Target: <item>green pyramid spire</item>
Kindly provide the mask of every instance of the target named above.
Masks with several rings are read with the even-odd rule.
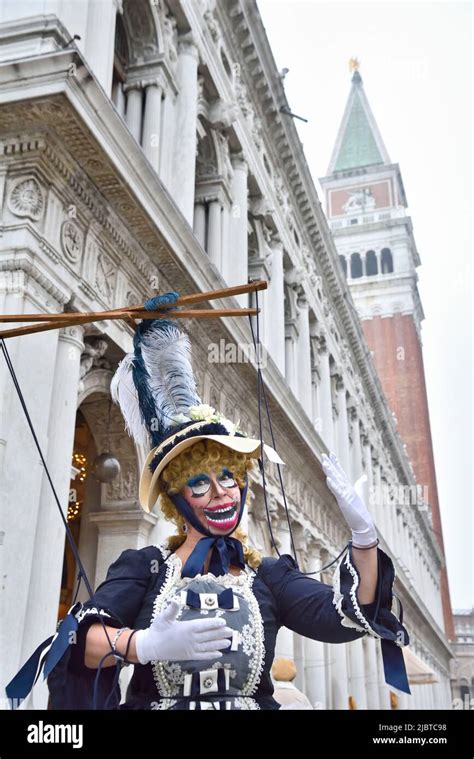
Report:
[[[377,164],[391,163],[372,113],[363,88],[362,79],[357,69],[353,75],[351,89],[328,172],[328,173]]]

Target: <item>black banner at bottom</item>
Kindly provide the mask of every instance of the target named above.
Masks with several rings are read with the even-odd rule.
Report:
[[[214,750],[248,752],[260,747],[282,751],[331,751],[337,756],[364,753],[369,755],[396,756],[402,752],[423,757],[454,756],[458,759],[474,757],[474,716],[471,710],[447,711],[296,711],[288,710],[244,712],[240,711],[210,713],[174,711],[123,711],[0,711],[0,759],[15,759],[26,756],[93,756],[104,753],[108,756],[125,756],[131,752],[155,750],[160,757],[168,748],[175,752],[188,747],[193,750]]]

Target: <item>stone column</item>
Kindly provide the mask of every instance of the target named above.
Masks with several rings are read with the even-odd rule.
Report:
[[[197,111],[198,89],[197,69],[198,65],[198,51],[191,34],[189,33],[180,37],[178,43],[178,57],[177,78],[179,90],[175,128],[172,191],[172,196],[190,225],[192,225],[193,219],[195,184]]]
[[[112,97],[116,108],[121,117],[125,119],[126,104],[125,97],[123,89],[123,85],[121,81],[117,81],[114,86]]]
[[[312,405],[311,390],[311,351],[309,331],[309,307],[306,295],[302,289],[297,300],[298,312],[298,330],[297,353],[297,396],[300,403],[307,413],[310,418]]]
[[[159,177],[171,193],[173,189],[173,167],[175,130],[177,107],[175,92],[168,85],[164,87],[163,96],[163,101],[161,106],[162,116],[162,124],[160,133]]]
[[[34,651],[38,644],[56,630],[66,533],[45,471],[42,479],[33,555],[33,570],[30,577],[28,597],[28,619],[23,632],[23,649],[26,655]],[[65,517],[67,518],[75,426],[77,397],[81,354],[84,346],[83,341],[84,328],[79,325],[60,330],[57,349],[48,430],[48,445],[47,465]],[[48,693],[45,683],[43,689],[39,688],[44,704],[42,708],[47,707]],[[35,707],[39,708],[35,690]]]
[[[158,80],[146,84],[145,89],[145,105],[143,131],[142,144],[145,154],[156,172],[158,172],[161,137],[160,132],[162,95],[162,90]]]
[[[397,557],[401,556],[401,550],[399,528],[399,521],[397,507],[397,502],[396,497],[392,496],[390,505],[392,522],[393,536],[394,541],[393,548],[394,556]]]
[[[363,640],[364,646],[365,670],[365,675],[367,699],[367,709],[372,710],[376,710],[380,709],[380,700],[378,684],[377,658],[376,653],[376,640],[370,636],[366,636]]]
[[[377,528],[384,539],[387,539],[387,533],[385,525],[382,489],[381,470],[378,459],[373,459],[374,483],[374,508]]]
[[[381,645],[379,640],[376,640],[376,652],[378,676],[380,710],[391,710],[390,694],[389,689],[385,681],[383,661],[381,650]]]
[[[275,658],[278,656],[290,659],[294,661],[294,632],[283,626],[278,631],[275,649]],[[271,527],[279,542],[279,551],[280,555],[287,554],[293,555],[290,536],[287,528],[286,519],[283,513],[283,509],[278,504],[278,526]],[[285,519],[285,525],[281,524]]]
[[[349,705],[348,699],[349,695],[347,660],[347,644],[328,644],[330,658],[332,709],[343,710],[347,710]]]
[[[271,277],[268,289],[268,306],[271,317],[271,323],[272,327],[269,331],[269,336],[268,347],[271,357],[278,367],[282,375],[285,375],[285,331],[284,298],[283,255],[283,246],[281,240],[276,236],[272,236],[269,244],[272,252]]]
[[[230,206],[226,200],[222,205],[221,216],[221,273],[225,280],[226,278],[225,269],[226,261],[228,257],[230,224],[231,219],[230,214]],[[244,282],[248,282],[245,278]],[[243,296],[239,296],[241,300]]]
[[[206,250],[206,208],[203,199],[196,202],[194,209],[194,218],[193,227],[194,233],[202,248]]]
[[[150,514],[140,509],[123,511],[115,509],[89,513],[89,521],[98,529],[97,560],[94,588],[105,579],[108,568],[112,562],[116,560],[122,551],[129,548],[139,549],[149,544],[149,535],[159,518],[155,513]]]
[[[231,161],[234,172],[231,186],[232,202],[230,214],[229,245],[223,252],[223,271],[227,284],[231,286],[248,282],[248,190],[247,186],[248,166],[242,152],[231,154]],[[248,301],[248,294],[236,297],[242,307],[247,307]]]
[[[321,418],[319,398],[319,381],[320,381],[318,369],[319,361],[318,362],[318,366],[313,363],[311,371],[312,387],[312,401],[311,405],[312,413],[312,421],[315,428],[320,435],[321,433]]]
[[[347,643],[349,664],[350,668],[350,693],[354,699],[358,710],[367,709],[366,681],[365,660],[362,639],[358,639]]]
[[[324,331],[319,333],[319,347],[320,369],[321,380],[320,387],[321,434],[324,441],[330,450],[334,451],[334,428],[332,410],[332,404],[331,381],[329,359],[329,355]]]
[[[87,23],[84,44],[84,57],[96,77],[107,94],[110,95],[112,83],[116,18],[117,10],[120,4],[120,0],[89,0],[86,10],[87,16]],[[68,27],[71,34],[77,32],[75,28]]]
[[[372,458],[372,452],[369,438],[367,434],[363,434],[362,441],[362,456],[364,471],[367,476],[367,480],[364,486],[364,499],[367,507],[373,518],[375,523],[377,523],[376,516],[376,510],[373,501],[373,481]]]
[[[141,82],[133,82],[124,86],[124,89],[127,94],[127,99],[126,122],[130,131],[140,145],[142,126],[142,97],[143,93],[142,89]]]
[[[339,373],[336,377],[336,387],[338,415],[338,457],[344,470],[350,479],[352,475],[352,469],[349,452],[348,418],[346,400],[346,388],[342,377]]]
[[[219,271],[221,271],[221,256],[222,252],[221,245],[222,232],[221,223],[221,203],[219,199],[212,199],[209,204],[208,228],[207,247],[207,252],[211,261],[212,261]]]
[[[393,541],[392,526],[390,508],[390,502],[388,496],[388,484],[386,478],[382,475],[381,481],[383,517],[384,527],[384,535],[391,551],[393,547]]]
[[[294,321],[290,321],[285,323],[285,377],[287,383],[295,395],[297,397],[297,366],[295,354],[298,335],[296,325]]]
[[[318,709],[328,709],[330,708],[327,702],[325,668],[326,666],[324,643],[308,638],[304,638],[305,674],[305,688],[306,694],[314,707],[316,703]],[[321,567],[321,561],[320,546],[312,540],[309,544],[306,556],[306,572],[317,572]],[[320,580],[319,575],[313,575],[314,578]]]
[[[352,405],[350,409],[351,433],[353,443],[352,448],[352,476],[354,481],[360,477],[364,473],[363,470],[362,455],[360,433],[359,418],[356,406]]]
[[[2,353],[0,360],[0,448],[2,453],[0,475],[0,532],[4,533],[1,550],[6,573],[0,585],[0,685],[4,694],[4,687],[43,639],[54,632],[56,620],[42,638],[43,613],[40,618],[31,616],[30,606],[30,585],[37,570],[34,563],[37,528],[41,530],[40,498],[44,469]],[[6,339],[7,349],[43,455],[48,461],[48,449],[51,456],[57,443],[48,437],[50,430],[50,408],[53,390],[56,386],[55,364],[58,344],[58,330]],[[59,297],[62,292],[27,258],[27,271],[23,270],[22,254],[18,254],[15,270],[0,272],[0,292],[4,297],[2,312],[6,314],[60,311],[62,305],[49,296],[48,307],[38,308],[38,300],[48,285],[49,293],[55,291]],[[40,600],[47,606],[49,597],[59,593],[59,588],[42,586]],[[64,539],[58,514],[57,536],[52,540]],[[51,619],[48,615],[45,624],[51,625]],[[44,290],[35,280],[43,284]]]

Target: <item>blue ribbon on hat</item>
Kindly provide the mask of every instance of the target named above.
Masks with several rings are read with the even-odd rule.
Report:
[[[214,535],[200,523],[193,509],[180,492],[176,494],[169,494],[169,497],[183,517],[197,530],[206,537],[202,538],[197,544],[185,564],[182,573],[182,577],[194,577],[198,574],[204,574],[204,563],[210,549],[212,548],[212,553],[208,571],[216,576],[220,576],[228,573],[231,564],[245,570],[242,542],[234,538]],[[237,523],[232,532],[236,530],[242,518],[248,487],[248,475],[246,474],[245,484],[241,491],[240,511]]]

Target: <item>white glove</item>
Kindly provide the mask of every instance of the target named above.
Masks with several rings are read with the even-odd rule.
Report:
[[[377,534],[374,522],[361,497],[362,484],[367,478],[366,474],[359,478],[353,487],[334,453],[331,453],[329,458],[323,453],[322,458],[322,464],[328,487],[334,495],[348,525],[352,532],[353,545],[363,547],[369,546],[377,541]]]
[[[201,660],[212,659],[224,656],[219,649],[230,647],[231,641],[227,636],[232,635],[232,629],[227,626],[225,620],[219,617],[181,621],[175,620],[180,609],[180,604],[173,600],[167,608],[160,614],[156,616],[149,628],[139,631],[135,634],[137,658],[142,665],[154,660],[167,661]]]

